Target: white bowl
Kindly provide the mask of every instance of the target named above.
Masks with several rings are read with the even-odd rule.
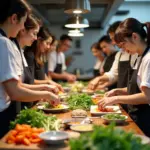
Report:
[[[126,118],[122,119],[109,119],[104,117],[107,115],[104,115],[100,117],[104,120],[105,120],[106,124],[107,123],[115,122],[117,124],[123,124],[126,120],[126,119],[129,117],[125,115],[121,115],[119,116],[124,116]]]
[[[44,143],[51,144],[58,144],[63,143],[66,139],[70,138],[69,137],[68,133],[61,131],[47,131],[49,132],[44,132],[39,135],[40,138],[44,141],[46,142]]]

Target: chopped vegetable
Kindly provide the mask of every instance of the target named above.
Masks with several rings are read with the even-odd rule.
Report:
[[[118,120],[116,119],[121,120],[125,120],[127,118],[123,115],[117,114],[107,114],[103,116],[104,118],[112,120]]]
[[[45,131],[43,128],[31,128],[31,126],[29,125],[24,124],[20,125],[21,124],[16,124],[16,125],[15,129],[11,130],[8,135],[6,139],[6,142],[9,144],[23,144],[28,146],[32,143],[40,143],[42,141],[39,137],[39,134]]]
[[[61,126],[61,120],[56,118],[56,116],[49,116],[45,115],[42,111],[39,111],[35,109],[25,109],[21,111],[19,115],[18,113],[16,120],[11,122],[10,124],[10,128],[12,129],[15,128],[16,124],[27,124],[33,126],[31,127],[43,128],[47,131],[52,130],[59,130]]]
[[[90,96],[86,94],[73,94],[72,96],[71,94],[69,98],[67,98],[67,101],[70,109],[80,109],[89,110],[91,105],[93,104],[93,103]]]
[[[71,148],[71,150],[148,150],[150,149],[150,145],[142,144],[140,138],[134,136],[133,133],[128,133],[122,130],[116,129],[115,129],[113,124],[110,124],[112,125],[106,127],[102,126],[101,127],[97,126],[94,127],[94,131],[89,133],[85,133],[81,135],[78,139],[70,139],[69,144]]]

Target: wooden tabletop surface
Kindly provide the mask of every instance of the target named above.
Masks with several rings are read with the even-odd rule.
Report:
[[[61,145],[46,145],[43,143],[39,145],[33,144],[29,146],[20,145],[8,144],[4,141],[7,141],[5,140],[7,136],[7,133],[0,141],[0,150],[30,150],[28,149],[33,150],[49,150],[47,149],[52,150],[69,150],[69,148],[67,144],[68,143],[65,143]],[[128,115],[124,110],[122,110],[123,114],[127,115],[128,117],[128,118],[125,124],[117,126],[119,128],[121,128],[125,130],[125,131],[129,131],[131,130],[135,132],[137,134],[139,134],[144,135],[144,134],[139,128]],[[58,114],[56,114],[57,117],[63,119],[67,119],[71,118],[71,111],[67,112]],[[105,125],[103,119],[102,119],[98,117],[93,117],[92,119],[94,124],[99,125]],[[89,115],[90,117],[90,112]]]

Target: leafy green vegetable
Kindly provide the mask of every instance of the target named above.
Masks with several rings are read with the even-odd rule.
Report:
[[[100,126],[102,127],[95,126],[93,132],[83,134],[77,139],[70,139],[69,144],[71,148],[71,150],[148,150],[150,149],[150,145],[142,144],[140,138],[134,136],[133,133],[126,133],[125,131],[117,129],[114,129],[114,125],[112,123],[111,125],[106,127]]]
[[[124,120],[126,117],[122,115],[118,114],[107,114],[103,116],[103,117],[107,119],[114,120],[119,119]]]
[[[90,96],[86,94],[73,94],[72,96],[71,94],[69,98],[67,98],[67,103],[68,101],[69,108],[73,110],[74,109],[80,109],[89,110],[91,105],[93,104],[93,103]]]
[[[16,124],[28,124],[32,126],[32,127],[36,127],[40,128],[41,127],[45,128],[46,131],[53,130],[58,130],[60,127],[61,122],[60,120],[55,117],[57,116],[49,116],[45,115],[42,111],[39,111],[35,109],[25,109],[23,110],[18,114],[16,119],[15,120],[10,122],[10,127],[11,129],[15,128]]]

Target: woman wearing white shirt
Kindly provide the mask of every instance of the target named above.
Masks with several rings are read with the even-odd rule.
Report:
[[[100,50],[99,43],[95,43],[91,46],[91,50],[93,55],[94,56],[98,59],[96,59],[96,63],[93,69],[93,73],[94,77],[98,76],[103,74],[102,69],[104,64],[104,60],[105,56],[101,49]]]
[[[24,23],[26,19],[27,15],[27,13],[30,9],[26,2],[22,0],[4,0],[6,1],[1,1],[0,10],[0,63],[0,121],[1,119],[0,127],[1,131],[0,132],[0,137],[1,137],[7,132],[9,128],[9,124],[10,120],[14,119],[13,116],[14,118],[15,111],[11,105],[11,100],[9,99],[14,99],[17,101],[35,101],[42,98],[49,99],[49,100],[53,98],[55,102],[55,104],[59,103],[59,101],[58,97],[51,93],[46,91],[38,92],[27,89],[21,86],[19,79],[19,75],[16,68],[16,59],[13,53],[14,51],[12,42],[8,39],[11,37],[16,37],[16,36],[20,30],[24,28]]]
[[[120,24],[115,33],[115,39],[116,43],[120,45],[120,46],[128,52],[132,54],[134,53],[138,53],[141,57],[140,61],[137,61],[137,63],[135,66],[134,70],[129,70],[130,75],[132,73],[130,80],[128,84],[128,88],[120,89],[111,91],[106,95],[110,97],[106,97],[104,98],[98,103],[99,107],[105,107],[105,106],[119,103],[124,104],[128,104],[128,112],[129,114],[132,118],[143,131],[147,136],[150,136],[150,106],[148,105],[150,102],[146,96],[145,95],[145,91],[150,89],[150,76],[149,72],[150,64],[150,47],[149,49],[150,41],[150,23],[148,23],[144,24],[133,18],[128,18]],[[147,34],[144,28],[145,26],[147,30]]]

